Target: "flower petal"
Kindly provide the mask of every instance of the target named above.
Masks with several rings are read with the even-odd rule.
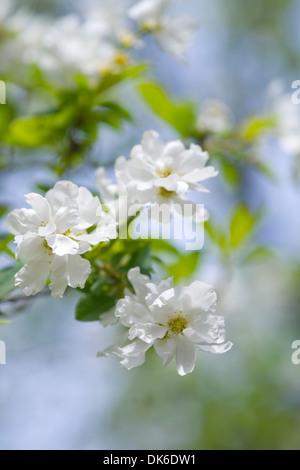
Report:
[[[54,188],[49,190],[46,195],[46,198],[52,210],[52,214],[56,214],[61,207],[67,206],[74,205],[78,196],[78,186],[69,181],[60,181],[55,184]]]
[[[22,235],[29,231],[32,232],[36,232],[41,222],[39,217],[33,209],[17,209],[8,214],[6,220],[6,224],[8,231],[14,235]]]
[[[129,370],[135,367],[139,366],[144,363],[145,359],[145,353],[151,346],[151,344],[148,344],[140,340],[137,340],[123,347],[117,347],[111,352],[121,358],[120,364],[124,367]]]
[[[90,227],[94,225],[99,221],[102,211],[102,207],[100,202],[97,196],[93,196],[89,190],[84,187],[80,187],[78,196],[77,200],[79,215],[79,222],[75,228],[81,229],[85,229]]]
[[[173,338],[170,338],[166,339],[156,340],[154,344],[154,348],[156,352],[163,360],[163,366],[165,367],[171,361],[174,356],[176,352],[176,340]]]
[[[51,235],[46,238],[47,242],[47,243],[52,249],[54,254],[58,255],[59,256],[63,256],[68,254],[72,255],[73,254],[77,254],[79,249],[79,244],[74,240],[66,236],[59,234],[54,234],[52,235]]]
[[[51,214],[51,210],[48,202],[47,199],[36,193],[30,193],[26,195],[25,196],[26,201],[30,204],[40,219],[43,224],[45,225],[49,222]]]
[[[77,207],[71,206],[61,206],[57,211],[55,215],[55,222],[57,227],[57,231],[61,234],[73,229],[79,222],[79,218],[78,211]]]
[[[36,294],[44,288],[50,272],[50,267],[49,258],[47,255],[46,257],[40,256],[31,261],[23,267],[21,269],[15,276],[15,286],[22,288],[25,295],[27,296]]]
[[[195,362],[195,348],[193,344],[187,338],[182,335],[178,335],[176,343],[176,364],[177,372],[182,376],[192,372],[194,368]]]
[[[52,260],[51,265],[51,272],[50,277],[51,281],[49,287],[51,291],[52,298],[61,298],[63,295],[68,285],[68,279],[67,275],[68,265],[68,255],[62,256],[57,256],[55,255]]]
[[[167,327],[151,323],[136,323],[130,328],[128,338],[131,340],[137,337],[143,341],[147,343],[153,343],[157,339],[162,339],[166,334],[168,330]]]
[[[204,344],[203,345],[197,344],[196,347],[201,350],[205,352],[207,352],[215,354],[222,354],[228,351],[232,348],[233,344],[230,342],[226,342],[228,343],[210,345]]]
[[[69,255],[68,258],[68,285],[74,288],[84,288],[86,280],[91,272],[91,267],[89,261],[83,258],[79,255]]]

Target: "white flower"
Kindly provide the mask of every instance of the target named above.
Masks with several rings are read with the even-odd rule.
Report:
[[[126,222],[128,217],[128,207],[134,208],[135,214],[144,205],[140,204],[135,204],[134,199],[130,190],[131,184],[131,180],[130,176],[120,170],[123,168],[123,159],[121,156],[115,163],[115,169],[116,183],[113,183],[112,179],[107,175],[107,170],[103,167],[99,167],[96,171],[95,183],[102,201],[108,209],[110,214],[116,219]]]
[[[99,167],[96,171],[95,183],[101,197],[102,202],[106,205],[108,205],[115,201],[119,194],[119,190],[118,185],[113,183],[112,179],[107,175],[107,170],[103,167]]]
[[[95,32],[94,25],[81,21],[78,15],[71,14],[60,18],[51,23],[47,19],[35,17],[29,25],[29,29],[23,30],[21,38],[24,44],[25,51],[24,56],[25,61],[29,63],[35,62],[54,80],[58,80],[65,79],[68,73],[82,73],[90,77],[99,76],[102,67],[105,67],[113,61],[117,51],[116,46],[106,38],[100,36],[101,29],[100,24],[98,33]]]
[[[165,143],[160,141],[157,133],[153,131],[146,131],[143,136],[141,144],[133,147],[129,161],[122,157],[117,160],[115,170],[117,181],[122,181],[131,197],[131,202],[142,206],[151,205],[170,204],[174,203],[174,209],[182,213],[186,203],[190,204],[198,222],[207,220],[208,216],[206,211],[200,210],[200,205],[193,204],[186,198],[186,194],[191,191],[209,191],[200,183],[207,179],[215,176],[219,173],[211,166],[205,166],[209,157],[208,153],[202,150],[200,146],[191,143],[189,150],[185,148],[182,142],[178,140]]]
[[[289,153],[293,155],[300,155],[300,113],[299,106],[292,103],[291,98],[289,94],[284,94],[277,98],[274,108],[274,113],[277,125],[279,141],[284,151]]]
[[[285,82],[279,79],[272,80],[267,89],[266,98],[266,107],[269,118],[274,121],[275,132],[276,132],[279,142],[283,150],[291,155],[298,156],[300,155],[300,106],[293,103],[291,94],[285,92]]]
[[[143,0],[130,8],[128,13],[130,18],[136,21],[142,31],[147,31],[151,32],[162,49],[176,57],[181,57],[191,43],[192,37],[199,23],[194,18],[188,17],[179,17],[173,18],[168,15],[168,10],[172,0]]]
[[[32,209],[19,209],[12,212],[7,216],[7,226],[10,232],[14,234],[17,247],[16,257],[26,257],[26,264],[15,276],[15,285],[21,287],[26,295],[33,295],[42,290],[49,276],[51,281],[49,286],[53,297],[61,297],[68,285],[72,287],[83,287],[90,272],[90,265],[87,260],[82,259],[80,255],[90,250],[91,246],[110,239],[113,234],[112,226],[114,222],[103,212],[99,199],[95,197],[84,187],[79,187],[69,181],[59,181],[44,197],[35,193],[26,194],[26,201],[31,205]],[[97,229],[88,234],[87,230],[97,225]]]
[[[121,360],[121,364],[128,369],[141,365],[145,359],[145,352],[152,346],[162,359],[165,367],[176,355],[176,367],[179,374],[184,375],[193,371],[195,363],[195,349],[217,354],[221,354],[229,350],[233,344],[229,342],[225,343],[224,317],[213,315],[216,305],[216,294],[211,286],[198,280],[186,287],[172,287],[172,279],[152,283],[148,277],[141,274],[139,268],[134,268],[128,272],[128,277],[135,291],[134,295],[127,290],[125,298],[118,302],[115,313],[122,324],[129,328],[128,337],[130,343],[123,346],[116,346],[106,351],[104,355],[117,355]]]
[[[201,108],[201,112],[198,118],[197,127],[200,132],[204,132],[208,131],[216,133],[225,133],[231,130],[233,126],[233,118],[231,110],[223,103],[217,100],[213,99],[208,100],[204,101]]]

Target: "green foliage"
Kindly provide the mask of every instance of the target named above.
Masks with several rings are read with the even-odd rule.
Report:
[[[199,265],[200,256],[200,252],[193,252],[186,254],[183,253],[179,256],[177,262],[167,267],[168,275],[173,276],[175,284],[179,282],[189,280],[196,271]]]
[[[81,297],[76,307],[76,313],[75,318],[80,321],[95,321],[99,320],[101,314],[107,312],[116,305],[116,299],[110,295],[100,295],[86,294]]]
[[[250,235],[255,224],[256,220],[256,215],[252,214],[249,210],[247,206],[243,204],[239,204],[235,209],[232,215],[230,224],[230,228],[229,247],[233,249],[237,249],[245,240],[246,237]]]
[[[147,104],[155,113],[169,124],[184,137],[191,137],[195,135],[196,119],[196,113],[195,108],[192,102],[176,102],[162,86],[155,82],[146,82],[138,85],[138,89],[142,97]]]
[[[13,239],[14,238],[13,235],[9,235],[4,234],[0,235],[0,253],[6,253],[4,254],[11,256],[9,257],[15,258],[15,256],[14,254],[9,247],[9,245]]]
[[[131,288],[127,275],[130,269],[139,266],[142,273],[149,275],[152,269],[154,256],[149,240],[121,240],[117,239],[110,242],[110,243],[97,246],[90,252],[86,254],[86,258],[90,261],[92,268],[92,272],[83,290],[84,294],[80,299],[76,308],[76,319],[82,321],[97,321],[102,313],[105,313],[113,307],[119,299],[123,297],[125,288]]]
[[[272,117],[266,116],[255,116],[247,119],[243,124],[240,131],[241,137],[247,140],[256,140],[268,131],[274,129],[276,125],[276,121]]]
[[[5,296],[15,289],[14,280],[14,276],[20,268],[20,266],[15,267],[14,265],[14,267],[10,267],[6,268],[1,271],[0,272],[0,299],[4,298]]]
[[[227,265],[233,265],[264,261],[268,260],[274,256],[273,251],[267,247],[261,246],[257,246],[254,241],[254,234],[262,218],[262,211],[251,212],[248,206],[243,203],[238,203],[230,215],[229,222],[225,224],[225,228],[212,222],[211,220],[205,223],[206,232],[216,248],[219,252],[223,261]]]
[[[124,82],[138,79],[148,70],[148,66],[141,64],[133,66],[124,62],[103,74],[98,83],[92,85],[83,74],[74,77],[74,84],[70,88],[60,89],[51,84],[37,67],[31,67],[30,79],[26,85],[30,96],[32,89],[44,105],[45,111],[25,116],[16,114],[16,106],[8,105],[0,107],[0,135],[6,144],[24,151],[26,148],[39,151],[42,147],[52,151],[54,158],[52,169],[60,176],[67,170],[83,162],[96,140],[101,126],[108,126],[118,131],[126,121],[132,121],[131,113],[119,103],[119,99],[116,95],[115,88]],[[10,160],[3,159],[3,163],[6,167]]]

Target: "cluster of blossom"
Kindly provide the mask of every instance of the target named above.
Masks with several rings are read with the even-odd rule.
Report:
[[[300,155],[300,112],[299,105],[293,103],[292,97],[292,93],[288,93],[284,91],[285,87],[285,83],[278,79],[276,79],[270,83],[267,93],[268,105],[268,111],[271,117],[273,117],[277,135],[280,144],[283,150],[291,155],[298,156]]]
[[[127,47],[138,46],[142,44],[141,38],[145,32],[153,33],[159,45],[166,51],[177,57],[181,57],[189,45],[197,25],[193,18],[177,17],[170,17],[168,12],[171,5],[171,0],[144,0],[127,9],[126,2],[117,2],[112,5],[110,1],[85,9],[79,13],[75,12],[55,19],[40,15],[34,15],[26,9],[17,9],[10,0],[2,0],[4,4],[0,17],[0,28],[10,40],[2,49],[3,58],[12,59],[12,46],[14,50],[14,63],[37,64],[52,79],[60,82],[71,74],[81,73],[91,78],[96,77],[107,71],[114,71],[127,64],[128,58],[125,52]]]
[[[232,347],[232,343],[225,341],[224,317],[213,314],[215,310],[217,298],[212,286],[197,280],[188,286],[179,286],[173,287],[173,280],[169,279],[152,283],[149,277],[141,274],[139,268],[133,268],[128,272],[128,277],[134,289],[134,293],[126,289],[125,298],[118,302],[114,315],[128,330],[128,335],[125,344],[117,345],[108,349],[98,355],[116,355],[120,360],[120,364],[128,370],[144,363],[146,351],[153,347],[165,366],[176,356],[176,370],[181,375],[185,375],[193,371],[195,364],[195,350],[218,354],[224,353]]]
[[[15,235],[15,242],[17,246],[16,258],[25,257],[26,263],[15,276],[15,285],[22,288],[26,295],[35,295],[43,289],[50,277],[49,287],[54,298],[62,297],[68,285],[74,288],[79,287],[83,288],[90,273],[90,263],[80,256],[90,250],[92,246],[116,237],[116,222],[114,218],[104,212],[98,197],[94,197],[86,188],[77,186],[69,181],[59,181],[44,197],[36,193],[26,194],[26,200],[32,209],[16,209],[7,216],[7,226],[10,232]]]
[[[141,144],[133,147],[130,154],[130,158],[120,157],[115,162],[115,173],[117,184],[113,184],[107,176],[104,168],[98,168],[96,175],[97,187],[104,203],[113,209],[119,196],[127,196],[130,204],[140,208],[164,204],[173,205],[174,209],[181,209],[187,202],[191,208],[191,213],[198,222],[203,222],[208,219],[208,213],[202,207],[188,200],[187,196],[191,191],[204,192],[208,191],[202,182],[219,174],[213,166],[206,166],[209,156],[207,152],[203,151],[199,145],[191,144],[187,150],[180,140],[163,143],[156,132],[151,130],[144,133]],[[179,210],[180,215],[185,211]]]
[[[90,262],[82,256],[95,245],[117,237],[116,204],[121,195],[128,197],[131,203],[141,208],[162,203],[179,206],[187,202],[186,194],[191,191],[207,191],[201,182],[218,174],[214,168],[206,165],[209,156],[197,145],[192,144],[187,150],[180,140],[162,143],[155,131],[149,131],[144,134],[141,144],[133,147],[129,160],[121,157],[115,162],[116,184],[108,179],[103,168],[97,170],[97,181],[101,198],[109,212],[105,212],[98,197],[91,194],[89,190],[67,181],[59,181],[44,197],[33,192],[25,196],[32,209],[17,209],[7,216],[7,228],[14,234],[17,247],[16,258],[25,257],[26,263],[15,276],[15,285],[22,288],[26,295],[33,295],[41,291],[49,280],[52,297],[62,297],[67,286],[83,288],[90,273]],[[224,343],[224,318],[212,315],[216,302],[216,295],[211,286],[198,281],[187,287],[172,287],[172,279],[153,284],[148,277],[141,274],[138,267],[129,271],[128,275],[135,292],[125,291],[125,298],[120,300],[113,314],[114,321],[118,320],[128,328],[128,344],[113,347],[104,353],[121,357],[121,365],[129,369],[143,363],[146,351],[153,346],[166,365],[176,355],[178,373],[182,375],[193,371],[195,360],[195,348],[214,353],[223,353],[231,347],[231,343]],[[207,212],[198,214],[198,221],[207,220]]]

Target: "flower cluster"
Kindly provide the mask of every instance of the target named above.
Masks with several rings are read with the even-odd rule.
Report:
[[[81,14],[73,13],[53,19],[40,15],[34,15],[27,8],[16,9],[12,2],[7,0],[2,0],[4,4],[0,16],[1,43],[2,30],[12,40],[2,51],[4,62],[11,62],[14,67],[17,63],[36,64],[52,81],[68,81],[72,74],[82,74],[92,79],[98,77],[107,72],[115,72],[128,64],[129,59],[126,50],[143,45],[142,37],[145,31],[153,33],[161,48],[177,57],[181,57],[189,45],[197,25],[193,18],[178,17],[174,19],[167,15],[171,0],[144,0],[136,4],[128,10],[125,2],[115,2],[112,9],[111,2],[102,2],[102,5],[82,9]],[[134,20],[138,26],[138,32],[133,31],[130,24],[130,19]]]
[[[194,33],[198,26],[198,22],[192,17],[174,17],[169,16],[169,9],[171,4],[171,0],[143,0],[132,7],[129,11],[129,16],[137,22],[141,31],[144,32],[149,32],[153,34],[157,42],[162,49],[176,57],[181,58],[191,42]]]
[[[181,206],[188,202],[186,195],[191,191],[208,191],[201,183],[209,178],[216,176],[217,172],[212,166],[205,166],[209,156],[197,145],[192,144],[187,150],[181,141],[161,142],[156,132],[150,130],[144,134],[141,144],[133,147],[129,159],[120,156],[115,165],[116,183],[108,178],[103,167],[97,170],[96,179],[102,201],[109,212],[105,212],[98,197],[91,194],[89,190],[67,181],[59,181],[44,197],[33,192],[25,196],[32,209],[17,209],[7,216],[7,228],[14,234],[17,247],[16,258],[26,258],[26,263],[15,276],[15,285],[22,288],[26,295],[33,295],[41,291],[48,281],[52,296],[57,298],[62,296],[68,286],[83,288],[91,270],[89,261],[81,256],[93,246],[117,237],[117,225],[116,220],[118,201],[124,196],[141,209],[154,205]],[[218,354],[228,351],[232,343],[225,343],[223,317],[214,315],[216,303],[216,294],[210,285],[197,281],[186,287],[174,286],[172,278],[154,283],[146,276],[141,274],[139,266],[128,271],[128,279],[134,291],[125,288],[124,297],[120,299],[114,312],[103,316],[106,324],[119,322],[129,329],[126,343],[110,348],[101,354],[119,356],[121,365],[128,369],[143,364],[147,350],[153,347],[166,366],[176,355],[177,372],[182,376],[193,371],[195,362],[195,349]],[[207,213],[195,211],[196,219],[203,222],[207,217]],[[101,260],[101,251],[96,250]]]
[[[151,130],[144,133],[141,144],[133,147],[129,159],[122,157],[116,160],[115,171],[117,185],[113,185],[107,177],[104,168],[97,169],[97,187],[105,203],[110,204],[114,201],[116,196],[124,195],[128,197],[131,204],[135,204],[139,207],[151,206],[165,204],[174,205],[174,209],[182,209],[187,202],[192,208],[191,212],[199,223],[208,219],[208,213],[199,209],[200,205],[194,204],[187,199],[187,194],[193,191],[202,192],[209,191],[202,185],[203,181],[216,176],[218,173],[213,166],[206,166],[209,156],[207,152],[203,151],[199,145],[191,144],[187,150],[181,141],[177,140],[166,143],[161,142],[158,135],[155,131]]]
[[[22,288],[26,295],[35,295],[43,289],[50,276],[49,288],[53,297],[58,298],[63,296],[67,286],[83,288],[90,273],[90,263],[80,256],[90,250],[91,246],[110,239],[116,236],[115,220],[103,211],[98,197],[94,197],[85,187],[78,187],[69,181],[60,181],[43,197],[36,193],[26,194],[26,200],[32,209],[19,209],[10,213],[7,218],[7,226],[10,232],[15,235],[15,241],[17,245],[16,258],[25,257],[27,262],[15,276],[15,285]],[[93,226],[97,226],[96,230],[89,231]]]
[[[119,357],[121,365],[128,369],[141,365],[145,360],[145,353],[153,346],[158,356],[162,358],[165,367],[175,355],[177,372],[181,375],[185,375],[193,371],[195,363],[195,349],[216,354],[224,353],[232,347],[232,343],[225,341],[224,318],[213,314],[216,306],[216,294],[211,286],[198,280],[186,287],[179,286],[173,287],[172,279],[152,283],[149,277],[141,274],[139,268],[133,268],[127,275],[134,289],[134,293],[127,290],[124,298],[119,301],[114,314],[128,330],[128,340],[127,344],[110,348],[99,355],[115,355]]]

